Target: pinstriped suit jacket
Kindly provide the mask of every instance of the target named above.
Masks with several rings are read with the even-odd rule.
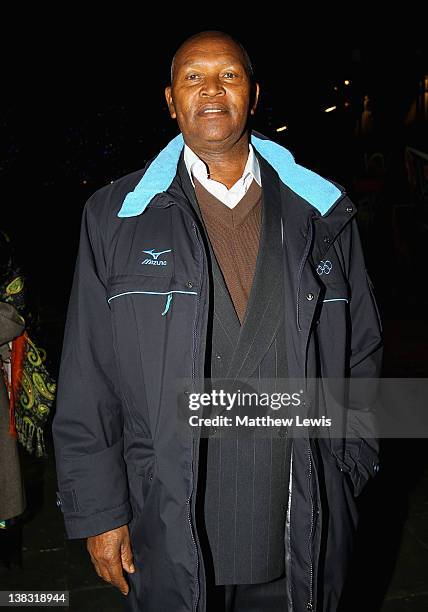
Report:
[[[246,584],[266,582],[280,576],[284,570],[284,526],[288,497],[289,447],[284,431],[261,429],[248,432],[239,427],[226,435],[214,429],[208,439],[202,440],[198,495],[206,529],[204,560],[207,556],[206,571],[212,574],[216,584]],[[266,379],[287,378],[284,327],[284,292],[279,192],[277,174],[267,163],[261,164],[262,184],[262,222],[259,249],[253,283],[242,328],[210,242],[187,170],[181,157],[179,164],[179,172],[184,188],[198,215],[210,258],[212,294],[212,308],[207,346],[206,376],[211,376],[214,385],[223,388],[220,379],[235,381],[233,390],[237,390],[250,381],[255,391],[268,391]]]

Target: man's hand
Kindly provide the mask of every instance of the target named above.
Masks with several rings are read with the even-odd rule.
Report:
[[[87,537],[87,548],[97,573],[101,578],[117,587],[126,596],[129,591],[129,587],[124,577],[123,569],[129,573],[134,573],[135,569],[131,547],[128,526],[125,525],[113,530],[95,536]]]

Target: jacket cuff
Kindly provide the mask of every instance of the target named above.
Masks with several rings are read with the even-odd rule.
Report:
[[[67,537],[70,539],[85,538],[103,533],[117,528],[130,522],[132,515],[130,503],[128,501],[115,508],[114,508],[85,517],[80,517],[64,516],[65,525]]]
[[[59,490],[57,494],[57,504],[64,514],[67,534],[71,538],[86,537],[116,528],[130,521],[132,514],[129,502],[128,483],[125,463],[123,457],[123,437],[114,444],[98,452],[84,455],[57,457]]]

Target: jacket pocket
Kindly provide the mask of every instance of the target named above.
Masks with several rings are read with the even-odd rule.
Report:
[[[147,477],[150,481],[154,474],[156,466],[156,456],[153,445],[153,439],[137,436],[133,436],[132,433],[129,440],[129,437],[126,441],[127,447],[125,453],[125,459],[127,466],[141,476]]]
[[[325,293],[323,299],[323,304],[329,304],[333,305],[337,303],[349,304],[349,291],[348,286],[346,282],[341,281],[339,282],[333,282],[325,285]]]
[[[379,470],[379,462],[378,445],[376,440],[367,440],[359,438],[357,439],[347,439],[343,461],[338,461],[339,469],[347,475],[352,484],[353,492],[355,497],[361,494],[369,480],[375,476]]]
[[[133,508],[134,514],[140,515],[142,513],[144,506],[157,472],[157,464],[156,455],[153,446],[153,441],[151,438],[133,437],[132,441],[128,442],[128,447],[125,454],[125,459],[127,466],[131,504]]]
[[[374,290],[374,286],[368,273],[366,269],[366,276],[367,282],[374,307],[376,314],[379,327],[379,328],[382,334],[383,329],[382,322],[380,313],[376,300]]]
[[[325,290],[319,308],[317,324],[317,334],[319,338],[319,347],[321,355],[323,365],[322,377],[337,377],[339,372],[343,372],[343,364],[345,363],[347,347],[347,337],[349,325],[349,306],[350,294],[348,286],[346,282],[333,282],[325,285]]]
[[[192,337],[192,326],[197,305],[197,289],[190,280],[181,282],[174,278],[158,278],[136,275],[110,278],[108,286],[107,299],[110,307],[113,339],[123,404],[129,417],[126,424],[136,436],[149,438],[155,435],[163,407],[162,401],[165,390],[165,378],[185,376],[185,365],[191,357]]]
[[[196,296],[198,292],[190,287],[186,288],[181,284],[176,282],[174,278],[170,277],[157,277],[141,275],[124,275],[110,278],[108,284],[108,296],[107,300],[110,306],[113,301],[122,298],[132,297],[138,299],[138,296],[148,299],[152,298],[157,300],[157,303],[163,305],[160,314],[163,316],[167,314],[170,308],[172,301],[175,296]],[[154,304],[150,304],[150,308],[154,308]]]

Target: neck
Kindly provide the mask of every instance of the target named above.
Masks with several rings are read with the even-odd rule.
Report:
[[[249,149],[249,141],[248,134],[246,131],[238,142],[236,142],[233,146],[226,150],[217,151],[193,148],[192,149],[207,165],[210,178],[222,183],[229,189],[241,178],[248,159]]]

